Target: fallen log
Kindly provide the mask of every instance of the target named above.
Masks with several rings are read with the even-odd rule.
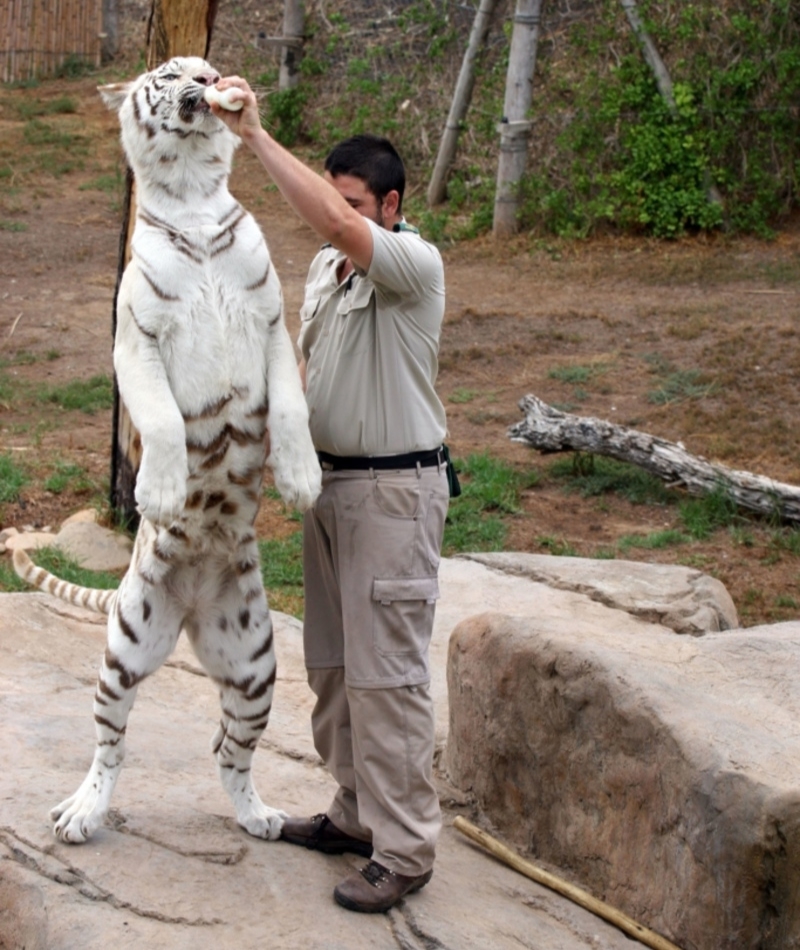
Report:
[[[544,454],[567,451],[594,453],[637,465],[668,483],[669,487],[680,487],[694,495],[703,495],[722,489],[736,505],[783,521],[800,522],[800,488],[747,472],[730,469],[689,453],[681,443],[674,443],[650,434],[591,417],[582,417],[560,411],[529,394],[520,400],[519,407],[525,414],[524,420],[510,427],[508,433],[511,440],[529,445]]]

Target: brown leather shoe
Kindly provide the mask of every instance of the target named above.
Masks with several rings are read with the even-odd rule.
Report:
[[[340,854],[351,851],[364,857],[370,857],[373,849],[371,843],[351,836],[339,830],[325,814],[319,814],[309,818],[285,818],[280,838],[292,844],[302,845],[311,850],[317,850],[327,854]]]
[[[370,861],[367,865],[347,878],[334,889],[335,900],[342,906],[350,910],[367,913],[377,913],[386,912],[408,894],[418,891],[431,880],[433,873],[432,869],[418,876],[405,876],[391,871],[374,861]]]

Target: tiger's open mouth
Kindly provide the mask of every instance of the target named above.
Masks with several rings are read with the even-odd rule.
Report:
[[[192,123],[196,115],[204,116],[211,113],[210,107],[204,97],[204,86],[198,86],[189,89],[181,95],[178,111],[179,116],[182,121],[188,124]]]

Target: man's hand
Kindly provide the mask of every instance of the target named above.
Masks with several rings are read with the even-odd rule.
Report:
[[[244,102],[241,111],[233,111],[226,109],[214,102],[209,103],[210,108],[214,115],[221,119],[230,129],[244,140],[248,140],[262,131],[261,123],[256,96],[246,81],[238,76],[222,77],[215,87],[220,94],[227,90],[233,89],[237,90],[232,97],[235,101]]]

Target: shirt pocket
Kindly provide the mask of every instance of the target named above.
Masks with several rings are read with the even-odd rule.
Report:
[[[300,309],[300,318],[302,322],[307,322],[313,319],[316,315],[319,308],[321,298],[318,296],[307,296],[304,301]]]
[[[385,656],[419,655],[429,648],[436,602],[440,595],[437,575],[430,576],[383,579],[375,578],[373,582],[373,640],[376,651]]]
[[[375,288],[371,281],[359,279],[354,281],[353,287],[344,294],[339,302],[337,309],[337,313],[341,316],[346,317],[355,312],[368,309],[372,304],[372,299],[375,294]]]

